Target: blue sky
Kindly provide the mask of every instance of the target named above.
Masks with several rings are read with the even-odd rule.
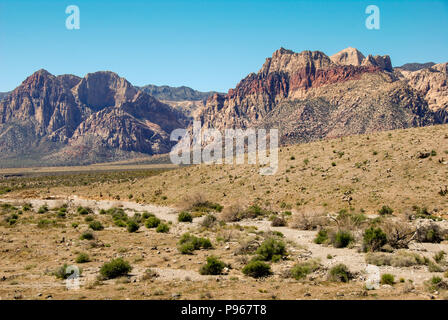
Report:
[[[382,1],[374,0],[364,1],[234,0],[158,0],[151,1],[51,0],[0,0],[0,91],[9,91],[17,86],[29,75],[42,68],[54,74],[70,73],[82,76],[89,72],[101,70],[111,70],[126,78],[135,85],[155,84],[176,86],[185,85],[202,91],[215,90],[226,92],[250,72],[257,72],[267,58],[281,46],[298,52],[304,50],[320,50],[330,55],[349,46],[355,47],[365,54],[389,54],[395,67],[407,62],[448,62],[448,1]],[[368,30],[365,26],[365,8],[371,4],[380,7],[381,30]],[[68,5],[78,5],[81,16],[81,30],[66,30],[65,23],[67,16],[65,10]]]

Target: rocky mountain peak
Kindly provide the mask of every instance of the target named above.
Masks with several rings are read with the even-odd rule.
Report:
[[[319,51],[303,51],[298,53],[282,48],[280,48],[274,52],[271,58],[267,58],[266,61],[258,73],[264,75],[277,72],[282,72],[290,74],[298,71],[304,68],[309,68],[320,69],[329,67],[331,65],[331,61],[327,55]]]
[[[389,72],[393,72],[393,69],[390,57],[387,55],[380,56],[378,55],[374,56],[370,54],[362,61],[361,65],[364,66],[372,66],[381,68],[381,69]]]
[[[356,48],[348,47],[348,48],[344,49],[333,55],[329,57],[333,63],[341,65],[347,65],[360,66],[362,62],[365,58],[365,56],[358,50]]]
[[[125,79],[112,72],[106,71],[98,71],[100,72],[90,73],[85,76],[73,90],[77,93],[78,98],[80,102],[94,109],[99,109],[111,106],[115,106],[131,100],[136,96],[138,90],[134,87]]]

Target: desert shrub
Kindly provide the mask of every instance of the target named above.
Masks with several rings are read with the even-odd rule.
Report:
[[[161,222],[161,220],[154,216],[151,216],[146,220],[145,225],[148,228],[157,228]]]
[[[75,222],[74,221],[71,225],[72,227],[76,229],[79,225],[79,223]]]
[[[38,209],[37,213],[42,214],[48,212],[49,210],[47,205],[43,205]]]
[[[376,251],[380,250],[382,246],[384,246],[387,242],[387,237],[386,235],[381,228],[377,228],[371,227],[367,229],[366,229],[364,233],[363,240],[363,248],[365,252],[370,251]]]
[[[292,228],[295,228],[301,230],[315,230],[321,227],[329,225],[329,220],[327,216],[324,212],[320,211],[305,211],[294,215],[292,217],[289,224]]]
[[[66,216],[66,211],[61,211],[60,209],[57,213],[57,216],[60,218],[65,218]]]
[[[161,233],[168,233],[170,229],[169,225],[165,223],[161,223],[157,226],[156,231],[156,232]]]
[[[93,221],[89,224],[89,228],[95,231],[100,231],[104,229],[104,226],[102,225],[100,221]]]
[[[81,215],[88,215],[88,214],[93,212],[90,208],[79,206],[77,209],[77,213]]]
[[[391,274],[383,274],[381,277],[381,284],[392,285],[395,283],[395,279],[393,275]]]
[[[338,212],[336,219],[339,227],[342,228],[349,230],[356,228],[360,226],[365,222],[367,221],[367,217],[362,213],[350,212],[345,209],[343,209]]]
[[[79,253],[75,260],[76,263],[85,263],[90,262],[90,258],[88,254],[86,253]]]
[[[132,268],[129,263],[121,258],[117,258],[117,259],[112,260],[109,262],[103,264],[100,270],[100,275],[105,279],[112,279],[120,276],[127,275],[132,269]]]
[[[37,227],[40,228],[44,228],[48,227],[53,224],[53,221],[46,219],[40,219],[37,224]]]
[[[12,225],[16,224],[18,219],[19,219],[19,215],[17,213],[13,213],[11,214],[5,218],[5,222],[10,225],[12,226]]]
[[[253,238],[248,238],[240,241],[240,245],[239,246],[235,251],[236,254],[250,254],[255,253],[258,248],[260,244],[259,245],[258,241]]]
[[[133,233],[137,231],[138,231],[139,227],[139,224],[134,220],[129,220],[127,223],[127,230],[129,233]]]
[[[243,207],[238,204],[233,204],[233,205],[226,207],[221,214],[220,217],[221,220],[227,222],[235,222],[240,220],[242,215],[244,211]]]
[[[328,241],[328,233],[326,229],[320,229],[317,234],[316,238],[314,240],[315,243],[318,244],[322,244]]]
[[[178,250],[183,254],[190,254],[195,250],[204,249],[208,249],[212,248],[212,246],[211,241],[207,238],[200,238],[195,236],[188,233],[184,233],[181,237],[178,243]]]
[[[388,206],[384,205],[381,209],[378,210],[379,215],[389,215],[393,214],[394,210]]]
[[[216,220],[217,220],[215,216],[211,214],[209,214],[202,220],[201,224],[203,227],[208,228],[212,227],[216,222]]]
[[[141,216],[142,216],[142,219],[145,220],[146,220],[151,217],[155,217],[156,216],[152,213],[150,213],[146,211],[144,211]]]
[[[257,257],[257,259],[264,261],[277,261],[281,259],[282,257],[286,255],[286,247],[284,242],[280,240],[274,238],[270,238],[268,239],[267,239],[260,245],[256,251]]]
[[[86,222],[90,222],[94,221],[94,217],[90,216],[88,216],[83,220]]]
[[[409,244],[412,240],[416,231],[412,225],[405,221],[387,221],[387,223],[382,223],[381,227],[385,234],[386,234],[387,242],[392,248],[399,249],[403,249],[408,248]]]
[[[439,265],[433,261],[428,261],[427,266],[428,264],[428,271],[431,272],[444,272],[444,269]]]
[[[67,270],[70,266],[68,264],[64,264],[64,265],[56,269],[53,273],[54,276],[59,279],[66,279],[74,273],[75,273],[75,270],[72,270],[72,272],[67,272]],[[80,274],[82,273],[82,269],[78,269]]]
[[[193,218],[191,214],[185,211],[183,211],[179,213],[178,217],[178,221],[181,222],[192,222],[193,220]]]
[[[427,263],[427,259],[416,253],[405,251],[403,250],[393,254],[389,253],[370,253],[366,254],[366,263],[375,265],[380,266],[387,265],[395,267],[408,267],[416,265],[423,265]]]
[[[94,235],[93,233],[89,231],[86,231],[82,233],[80,237],[80,240],[92,240],[94,239]]]
[[[430,280],[426,281],[425,284],[430,291],[435,291],[444,290],[448,289],[448,283],[442,280],[442,278],[438,276],[433,276]]]
[[[292,277],[298,280],[305,278],[307,275],[315,271],[319,268],[319,264],[318,262],[314,260],[309,260],[311,261],[301,262],[303,263],[298,263],[292,268],[290,272]]]
[[[242,270],[243,274],[250,276],[254,278],[259,278],[268,276],[272,274],[270,266],[266,263],[261,261],[250,261]]]
[[[351,233],[348,231],[342,230],[340,230],[333,234],[331,238],[331,242],[335,248],[344,248],[348,246],[354,239]]]
[[[439,243],[444,240],[443,234],[440,228],[436,223],[431,221],[431,222],[423,224],[417,227],[416,234],[416,240],[420,242]]]
[[[433,257],[436,262],[439,263],[443,262],[444,258],[446,254],[445,251],[442,250],[438,252],[433,256],[435,257]]]
[[[22,205],[22,210],[25,211],[30,211],[32,209],[32,205],[31,203],[27,203]]]
[[[286,224],[287,224],[285,219],[281,217],[280,217],[277,216],[272,219],[271,226],[276,227],[286,226]]]
[[[204,213],[208,213],[212,211],[219,212],[221,212],[223,208],[220,204],[211,202],[206,199],[204,195],[200,194],[195,194],[193,195],[188,197],[184,199],[183,203],[181,205],[185,211],[197,212]]]
[[[351,279],[351,274],[347,266],[343,264],[337,264],[336,266],[332,267],[329,271],[328,275],[328,279],[331,281],[338,282],[347,282]]]
[[[207,258],[207,263],[201,267],[200,272],[201,275],[220,275],[225,267],[225,263],[221,261],[216,257],[215,256],[211,256]]]

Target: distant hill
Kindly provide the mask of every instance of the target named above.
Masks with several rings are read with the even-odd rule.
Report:
[[[178,87],[162,86],[151,85],[147,85],[140,88],[141,90],[151,95],[159,100],[178,101],[204,101],[208,99],[212,95],[216,93],[215,91],[205,92],[201,92],[185,86]]]
[[[407,71],[412,71],[410,72],[417,71],[423,69],[429,68],[435,65],[435,63],[433,62],[428,62],[426,63],[408,63],[396,68],[398,68]]]

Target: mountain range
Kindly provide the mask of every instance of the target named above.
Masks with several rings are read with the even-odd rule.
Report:
[[[88,74],[82,78],[72,75],[55,76],[44,70],[40,70],[31,75],[16,89],[0,98],[0,164],[4,166],[83,164],[126,159],[169,152],[173,144],[169,138],[171,131],[177,128],[189,128],[194,117],[206,126],[220,129],[257,127],[280,128],[281,143],[295,143],[379,131],[448,123],[448,63],[409,64],[393,68],[390,56],[365,56],[355,48],[348,48],[330,57],[319,51],[305,51],[298,53],[281,48],[267,59],[258,72],[249,74],[226,94],[214,92],[199,92],[187,87],[172,88],[167,86],[151,86],[137,87],[112,72],[102,71]]]

